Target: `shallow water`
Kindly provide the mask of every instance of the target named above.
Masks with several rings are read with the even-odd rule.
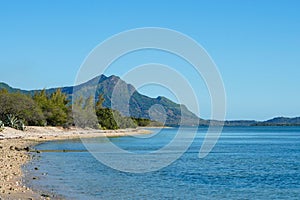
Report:
[[[192,145],[181,157],[170,165],[157,171],[139,174],[123,172],[110,168],[100,162],[88,152],[80,140],[49,142],[35,146],[40,150],[50,150],[50,152],[43,152],[35,159],[25,167],[27,183],[38,190],[42,189],[62,195],[69,199],[300,199],[300,127],[226,127],[213,151],[206,157],[202,159],[198,159],[198,153],[207,129],[200,128]],[[135,153],[147,153],[157,150],[170,142],[176,134],[177,129],[163,129],[159,134],[147,139],[142,139],[131,137],[110,138],[113,143],[122,148]],[[89,139],[91,144],[101,145],[101,139],[95,140]],[[187,128],[183,130],[188,138],[191,130]],[[65,150],[65,152],[51,152],[51,150]],[[32,177],[39,177],[33,181]],[[124,165],[129,164],[124,161]],[[33,169],[38,166],[38,170]]]

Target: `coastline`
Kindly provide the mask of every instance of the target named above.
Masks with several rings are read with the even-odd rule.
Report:
[[[31,157],[28,152],[31,147],[47,141],[63,140],[84,138],[105,137],[117,137],[151,133],[150,131],[141,129],[131,129],[109,130],[100,130],[76,128],[64,129],[60,127],[32,127],[28,126],[25,131],[21,131],[6,127],[0,134],[0,200],[5,199],[5,200],[30,199],[34,200],[37,199],[53,199],[46,195],[40,194],[25,186],[23,182],[23,173],[21,167],[25,164],[30,161]]]

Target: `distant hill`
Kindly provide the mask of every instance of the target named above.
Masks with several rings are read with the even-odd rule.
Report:
[[[300,117],[291,118],[283,117],[277,117],[266,121],[260,122],[258,122],[254,124],[251,125],[255,126],[296,126],[300,125]]]
[[[152,110],[152,116],[156,116],[155,121],[164,122],[166,126],[177,126],[181,125],[188,126],[208,126],[210,123],[216,126],[220,125],[231,126],[296,126],[300,125],[300,117],[293,118],[277,117],[266,121],[244,120],[223,121],[211,120],[205,120],[198,117],[195,114],[188,110],[186,106],[175,103],[167,98],[160,96],[155,99],[139,93],[131,84],[128,84],[117,76],[112,75],[108,77],[103,74],[77,86],[61,87],[62,92],[66,94],[70,100],[72,100],[73,91],[85,97],[93,95],[97,98],[101,93],[105,100],[103,104],[104,107],[111,108],[112,94],[115,87],[118,83],[117,97],[118,96],[115,109],[121,112],[123,115],[138,118],[152,119],[149,115],[149,109],[153,108]],[[30,90],[30,91],[13,88],[5,83],[0,83],[0,89],[5,89],[11,92],[19,92],[32,95],[36,92],[41,90]],[[58,88],[52,88],[45,90],[49,94],[53,93]],[[160,118],[166,114],[166,119]],[[160,105],[161,107],[156,107],[153,105]],[[181,122],[181,116],[183,116],[183,120]],[[129,99],[129,105],[127,101],[125,101]]]
[[[1,82],[0,83],[0,89],[5,89],[9,92],[11,93],[20,92],[26,94],[30,94],[30,91],[23,90],[10,87],[8,84]]]

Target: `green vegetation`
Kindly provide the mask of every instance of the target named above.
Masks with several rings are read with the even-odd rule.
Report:
[[[132,118],[133,121],[139,126],[149,126],[151,122],[151,120],[142,118]]]
[[[99,125],[100,125],[102,129],[118,129],[119,127],[117,123],[114,118],[113,110],[108,108],[101,108],[96,111],[96,115],[97,115],[99,121]]]
[[[36,91],[33,95],[10,92],[4,89],[0,91],[0,131],[6,126],[21,130],[25,130],[25,125],[36,126],[43,126],[47,125],[52,126],[61,126],[68,127],[74,125],[84,128],[106,129],[135,128],[138,126],[147,126],[156,123],[148,119],[141,119],[122,116],[119,111],[108,108],[102,106],[104,99],[103,95],[99,95],[98,100],[95,100],[94,95],[87,98],[80,97],[76,99],[71,103],[65,94],[58,89],[48,94],[46,90]]]
[[[62,93],[60,89],[57,89],[55,92],[50,95],[47,95],[45,90],[43,90],[34,94],[33,99],[42,111],[46,121],[46,125],[57,126],[61,126],[67,123],[69,115],[70,109],[69,102],[67,99],[66,95]]]
[[[95,112],[94,103],[94,99],[91,95],[89,98],[85,99],[82,97],[77,98],[73,103],[73,122],[74,122],[76,126],[84,128],[88,127],[91,128],[100,128],[97,118],[94,113]]]
[[[12,115],[23,122],[26,125],[41,125],[45,122],[45,118],[43,114],[41,109],[31,97],[27,95],[19,93],[10,93],[9,94],[7,90],[1,90],[0,93],[0,120],[6,124],[6,121],[8,121],[8,115]]]
[[[25,129],[25,125],[22,120],[17,118],[17,117],[12,114],[8,114],[7,117],[5,125],[9,126],[9,127],[24,131]]]
[[[136,125],[137,123],[137,126],[145,127],[149,126],[147,127],[152,127],[165,126],[160,122],[154,121],[149,119],[141,118],[131,118]]]

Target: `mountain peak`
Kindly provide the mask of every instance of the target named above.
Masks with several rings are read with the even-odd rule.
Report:
[[[112,75],[107,78],[115,80],[113,79],[117,80],[120,80],[121,78],[120,77],[115,75]]]

